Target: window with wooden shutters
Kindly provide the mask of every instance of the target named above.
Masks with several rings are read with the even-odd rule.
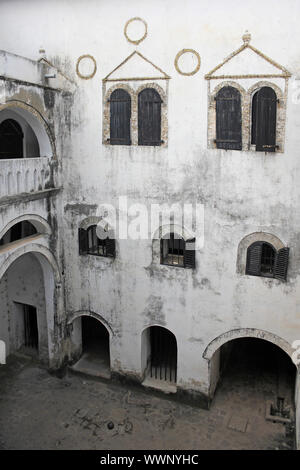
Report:
[[[235,150],[242,150],[242,130],[241,107],[241,97],[240,93],[235,87],[225,86],[216,94],[216,145],[218,149]]]
[[[110,144],[115,145],[131,145],[130,132],[131,104],[131,98],[128,92],[122,89],[117,89],[111,94],[110,99]]]
[[[173,233],[169,233],[165,238],[161,239],[161,264],[189,268],[195,268],[195,238],[186,241],[181,237]]]
[[[157,146],[161,145],[161,106],[162,100],[158,92],[150,87],[141,91],[138,96],[138,144],[148,146]]]
[[[0,159],[4,159],[23,158],[23,134],[22,129],[18,122],[12,119],[5,119],[0,125]]]
[[[256,146],[256,151],[272,152],[276,152],[276,130],[277,108],[277,97],[275,91],[269,87],[263,87],[254,94],[252,101],[252,120],[251,139],[251,143]]]
[[[275,249],[270,243],[259,241],[250,245],[247,251],[247,255],[246,274],[264,277],[274,277],[281,280],[286,280],[289,254],[289,248],[285,247],[277,251]]]
[[[92,225],[86,230],[82,228],[79,229],[79,254],[87,254],[99,256],[110,257],[115,257],[115,240],[111,238],[101,239],[97,237],[96,229],[97,227],[96,225]]]

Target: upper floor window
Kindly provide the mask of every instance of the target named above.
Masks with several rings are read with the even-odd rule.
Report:
[[[286,280],[288,264],[289,248],[285,247],[278,250],[278,251],[268,242],[259,241],[253,243],[248,247],[247,254],[246,274],[257,276],[276,278],[282,280]]]
[[[256,146],[256,151],[271,152],[275,152],[276,148],[276,129],[277,107],[277,97],[275,91],[269,87],[262,87],[253,95],[252,102],[252,116],[251,139],[251,144]]]
[[[186,241],[178,235],[172,232],[161,239],[160,256],[161,254],[161,264],[180,267],[191,268],[195,268],[195,239],[191,239]]]
[[[158,92],[152,88],[146,88],[139,93],[138,98],[138,144],[148,146],[158,146],[162,144],[161,135],[161,106],[162,100]]]
[[[0,125],[0,159],[23,158],[23,137],[24,137],[22,129],[18,122],[13,119],[7,119],[2,121]]]
[[[130,132],[131,104],[131,98],[128,92],[123,89],[117,89],[113,91],[110,97],[110,143],[113,145],[131,145]]]
[[[242,150],[242,129],[241,106],[241,98],[240,93],[236,88],[229,86],[225,86],[219,90],[216,96],[216,146],[221,149]]]
[[[5,234],[0,240],[0,246],[15,241],[25,238],[32,235],[37,234],[37,230],[36,229],[31,222],[27,221],[21,221],[12,226]]]
[[[86,230],[82,228],[79,229],[79,250],[80,254],[89,254],[98,256],[111,257],[115,257],[115,239],[107,237],[106,239],[101,239],[97,237],[96,229],[97,227],[96,225],[92,225]]]

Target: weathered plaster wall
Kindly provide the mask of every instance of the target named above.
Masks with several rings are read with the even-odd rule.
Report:
[[[29,0],[20,17],[7,1],[2,4],[1,16],[11,29],[2,44],[3,48],[34,58],[42,42],[49,57],[57,60],[69,75],[74,76],[76,60],[83,53],[91,53],[97,60],[97,74],[90,80],[76,79],[78,88],[74,95],[71,120],[65,131],[60,124],[58,105],[54,119],[54,132],[59,143],[71,129],[71,147],[61,145],[63,185],[63,223],[65,289],[67,314],[80,310],[88,310],[101,314],[115,332],[111,354],[111,363],[114,370],[141,376],[141,334],[144,328],[153,324],[165,325],[176,335],[178,346],[178,383],[183,388],[199,390],[207,394],[209,389],[207,360],[202,357],[205,348],[218,335],[237,328],[254,328],[268,331],[291,343],[300,335],[299,308],[300,281],[299,228],[299,172],[300,117],[291,86],[287,99],[287,115],[284,153],[266,154],[253,152],[225,151],[207,148],[208,108],[207,85],[204,75],[241,44],[241,37],[247,27],[251,31],[253,44],[290,70],[294,77],[299,73],[298,54],[299,47],[298,30],[299,2],[291,0],[284,4],[280,1],[216,2],[188,0],[183,7],[181,1],[144,3],[136,1],[89,2],[89,9],[83,9],[80,2],[72,2],[72,14],[68,3],[59,2],[59,20],[53,2],[46,3],[42,12],[36,12],[35,2]],[[78,227],[85,217],[100,215],[98,207],[101,203],[117,203],[120,195],[128,195],[128,203],[201,202],[205,205],[205,245],[197,254],[195,271],[152,265],[152,241],[117,241],[117,255],[115,261],[89,256],[78,256]],[[149,29],[147,38],[139,47],[140,51],[170,75],[168,95],[168,147],[108,147],[102,144],[103,101],[101,79],[134,50],[123,37],[124,23],[132,16],[140,16],[146,19]],[[261,231],[272,233],[291,249],[288,282],[251,277],[236,272],[238,244],[248,234]],[[177,74],[173,65],[176,52],[189,45],[201,54],[201,67],[199,73],[188,77]],[[37,19],[34,39],[30,33],[30,18],[34,14]],[[256,18],[258,10],[262,19],[268,17],[268,28]],[[18,28],[22,31],[25,40],[17,45]]]
[[[26,274],[23,268],[23,253],[27,260],[31,255],[37,264],[28,267],[37,273],[38,282],[32,281],[32,289],[40,284],[44,290],[44,311],[37,312],[40,319],[39,330],[41,337],[41,359],[51,367],[59,367],[64,359],[61,340],[64,333],[61,323],[64,323],[63,268],[63,249],[61,227],[62,206],[60,196],[62,189],[62,156],[69,151],[68,143],[70,134],[70,105],[72,98],[70,81],[58,74],[49,88],[49,82],[43,75],[55,70],[35,61],[1,51],[0,56],[0,119],[13,118],[17,120],[23,129],[27,143],[24,156],[29,157],[28,152],[32,150],[32,135],[28,137],[29,125],[39,144],[40,158],[26,158],[10,160],[0,160],[0,231],[21,219],[34,220],[39,225],[43,234],[26,240],[17,242],[0,250],[0,269],[1,277],[7,268],[9,273],[12,260],[20,273],[20,283],[23,276],[26,283]],[[14,278],[5,274],[1,286],[6,285],[6,296],[10,296],[10,291],[15,285]],[[0,336],[7,336],[7,327],[0,329]],[[7,318],[6,310],[2,308],[3,318]],[[13,344],[11,339],[12,349],[16,348],[19,344]],[[12,337],[16,328],[11,329]],[[43,310],[39,305],[38,310]]]

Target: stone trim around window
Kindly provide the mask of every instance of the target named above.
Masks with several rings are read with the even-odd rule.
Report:
[[[280,87],[271,82],[263,80],[263,81],[258,82],[246,90],[238,83],[233,81],[223,81],[216,86],[212,92],[208,91],[208,149],[217,149],[215,141],[216,137],[216,104],[215,97],[220,89],[226,86],[230,86],[236,88],[241,93],[242,130],[242,151],[256,151],[254,146],[251,145],[251,131],[252,109],[252,98],[255,92],[264,86],[272,88],[274,90],[279,101],[277,105],[276,136],[276,144],[278,148],[275,153],[284,153],[285,129],[286,116],[287,94],[287,81],[284,92]],[[261,154],[265,152],[257,152]]]
[[[237,258],[237,273],[243,275],[246,273],[247,253],[248,248],[254,243],[259,241],[264,242],[270,243],[275,249],[277,251],[286,246],[278,237],[272,234],[264,232],[255,232],[245,236],[240,242],[238,247]]]

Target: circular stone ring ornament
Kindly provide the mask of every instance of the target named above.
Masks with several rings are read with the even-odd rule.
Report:
[[[88,54],[86,54],[79,57],[76,64],[76,72],[79,77],[83,79],[91,79],[95,74],[97,70],[97,66],[96,61],[94,57]],[[83,75],[79,70],[79,66],[81,61],[85,59],[90,59],[93,63],[94,67],[93,71],[89,74],[87,75]]]
[[[195,50],[191,49],[182,49],[182,50],[178,52],[175,58],[174,64],[175,66],[175,68],[179,74],[187,76],[190,76],[195,74],[199,71],[201,62],[200,56]],[[190,72],[185,72],[181,71],[178,65],[178,62],[181,56],[186,53],[192,53],[197,59],[197,64],[194,70]]]
[[[146,21],[139,17],[134,17],[127,21],[124,28],[124,34],[127,40],[131,43],[137,45],[143,41],[146,38],[147,34],[147,25]],[[136,22],[134,21],[142,22],[144,26],[145,32],[144,30],[144,35],[138,39],[134,40],[129,38],[127,30],[129,25],[133,22]]]

